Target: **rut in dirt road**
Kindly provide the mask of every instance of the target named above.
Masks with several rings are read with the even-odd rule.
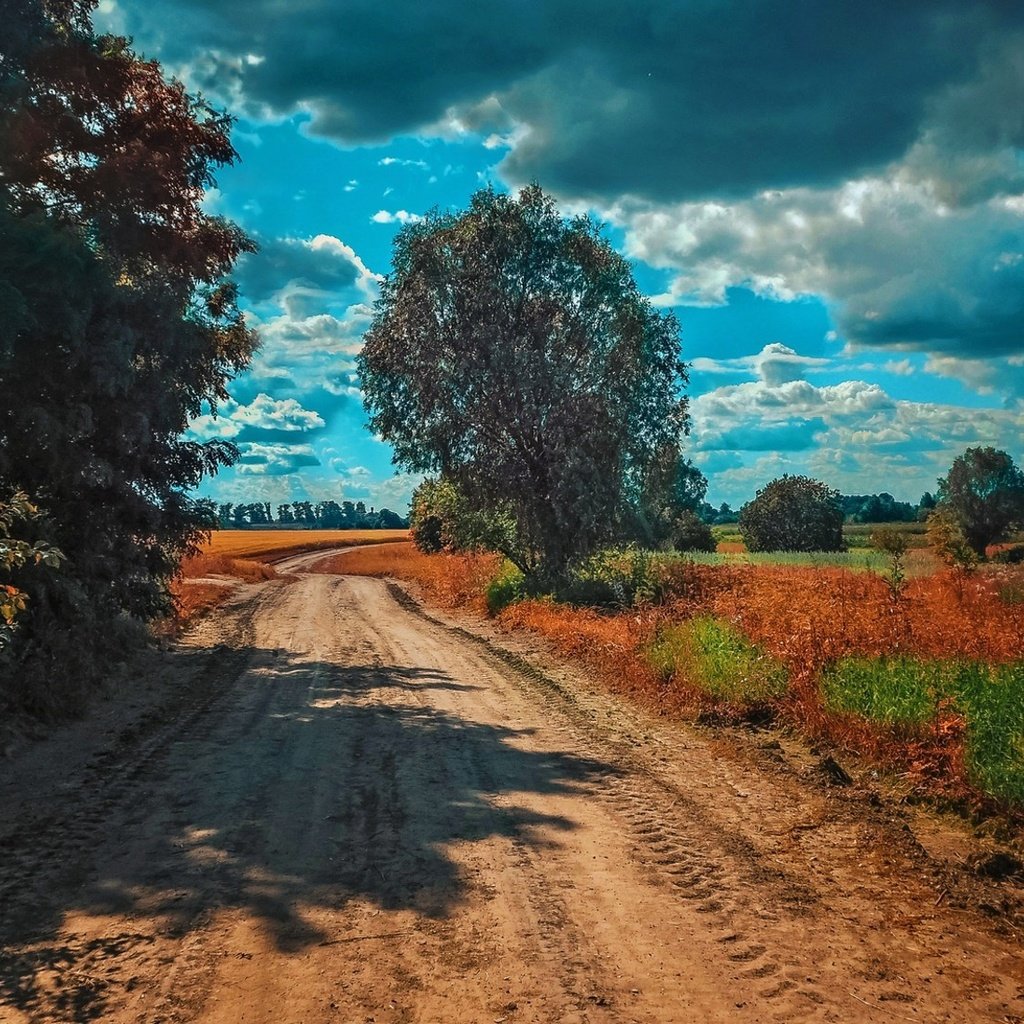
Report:
[[[1024,1015],[1024,961],[1017,947],[995,935],[980,916],[944,905],[909,853],[890,843],[886,824],[784,777],[766,777],[715,753],[706,739],[649,723],[597,691],[562,688],[480,640],[427,616],[382,581],[316,574],[240,589],[230,604],[199,625],[180,652],[173,700],[0,831],[0,1021],[9,1022],[489,1022],[894,1021],[1012,1021]]]

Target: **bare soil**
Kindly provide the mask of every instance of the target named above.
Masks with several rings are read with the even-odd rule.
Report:
[[[890,806],[862,786],[833,786],[809,754],[768,733],[747,742],[655,719],[620,702],[536,645],[422,609],[404,591],[382,580],[310,573],[306,558],[277,566],[293,578],[243,586],[172,649],[153,657],[143,679],[82,721],[0,761],[0,1022],[354,1022],[537,1022],[935,1022],[1024,1021],[1024,951],[1018,943],[1019,882],[982,879],[970,871],[973,838],[953,824]]]

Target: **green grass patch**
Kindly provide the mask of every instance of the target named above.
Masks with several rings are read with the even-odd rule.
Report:
[[[701,616],[679,624],[663,627],[657,638],[647,649],[648,662],[663,678],[668,679],[677,673],[719,699],[740,705],[753,706],[766,704],[784,694],[787,687],[787,674],[784,666],[746,638],[736,627],[724,620],[710,616]]]
[[[888,563],[887,557],[877,551],[862,549],[857,551],[835,552],[720,552],[712,553],[690,552],[676,556],[690,560],[697,564],[714,565],[774,565],[800,567],[836,567],[862,571],[883,571]]]
[[[939,701],[948,699],[966,722],[965,755],[972,782],[988,795],[1016,804],[1024,804],[1024,662],[992,666],[970,661],[945,661],[903,657],[842,659],[824,671],[822,678],[822,695],[829,710],[858,714],[867,719],[891,725],[921,726],[933,721]]]
[[[955,698],[967,722],[966,743],[967,761],[974,781],[984,792],[1013,803],[1024,804],[1024,662],[990,666],[968,662],[960,666]]]
[[[934,718],[938,700],[950,690],[951,674],[947,663],[907,657],[872,658],[853,657],[843,659],[826,668],[822,675],[822,692],[826,707],[833,711],[857,714],[868,719],[895,725],[907,724],[916,725],[926,724]]]

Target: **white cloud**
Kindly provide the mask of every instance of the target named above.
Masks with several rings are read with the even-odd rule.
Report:
[[[384,224],[399,223],[403,225],[413,223],[418,223],[422,222],[424,218],[420,215],[408,212],[402,209],[393,212],[381,209],[370,218],[374,223]]]
[[[378,161],[378,165],[385,167],[394,166],[413,167],[424,170],[429,171],[430,167],[424,160],[403,159],[389,156],[383,158]]]
[[[896,375],[903,376],[910,376],[915,373],[915,369],[910,359],[906,358],[901,360],[890,360],[885,362],[882,367],[886,372]]]
[[[699,357],[690,362],[694,371],[718,374],[751,374],[774,386],[790,381],[802,379],[805,371],[809,369],[819,369],[829,366],[832,361],[826,358],[803,356],[791,348],[779,342],[773,342],[764,346],[760,352],[753,355],[721,360]]]
[[[236,466],[237,473],[248,476],[281,476],[295,473],[304,468],[319,466],[320,462],[309,444],[254,443],[240,445],[241,456]]]
[[[260,393],[247,405],[241,405],[231,400],[221,406],[216,417],[208,414],[196,418],[190,425],[190,431],[197,436],[206,439],[217,437],[229,439],[235,438],[246,429],[303,432],[323,427],[325,423],[322,417],[315,411],[303,408],[299,402],[292,398],[277,400],[265,393]]]

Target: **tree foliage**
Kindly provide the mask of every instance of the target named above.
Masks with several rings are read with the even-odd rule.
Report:
[[[658,454],[648,465],[637,500],[627,507],[623,539],[654,548],[668,548],[683,551],[693,550],[714,551],[716,544],[710,529],[697,513],[704,508],[708,481],[696,466],[680,455],[678,444],[672,444]]]
[[[454,482],[444,478],[424,480],[413,492],[410,519],[410,531],[416,547],[425,553],[436,553],[442,551],[469,551],[483,549],[506,551],[512,547],[512,524],[507,514],[484,513],[473,507]]]
[[[387,279],[359,362],[363,389],[373,431],[393,445],[396,462],[410,470],[443,475],[479,512],[510,519],[509,558],[532,579],[555,578],[571,563],[615,535],[627,507],[638,498],[652,459],[678,443],[686,427],[685,368],[678,353],[678,325],[672,316],[656,312],[638,291],[627,264],[588,218],[562,219],[551,199],[534,185],[512,198],[487,189],[475,194],[464,214],[430,213],[422,223],[406,226],[396,238],[392,273]]]
[[[30,502],[25,493],[16,493],[8,500],[0,502],[0,578],[8,578],[27,565],[41,566],[51,570],[57,569],[63,560],[63,553],[44,541],[30,542],[14,538],[12,534],[17,524],[38,520],[41,516],[40,510]],[[10,583],[0,583],[0,649],[10,640],[18,617],[25,611],[28,599],[24,591]]]
[[[0,58],[0,489],[25,492],[48,509],[45,521],[34,525],[67,555],[63,573],[43,577],[26,567],[24,587],[33,597],[20,634],[23,652],[52,648],[55,633],[80,627],[81,635],[97,635],[96,621],[122,613],[145,618],[164,607],[166,581],[205,524],[186,494],[204,475],[233,460],[236,451],[222,440],[202,444],[181,439],[190,417],[226,398],[225,382],[247,364],[256,341],[236,306],[235,289],[226,277],[238,255],[252,246],[236,227],[204,211],[202,203],[216,168],[234,160],[228,119],[163,76],[160,66],[136,56],[127,40],[94,34],[89,17],[96,4],[85,0],[19,0],[7,16]]]
[[[984,558],[987,546],[1005,538],[1009,530],[1024,524],[1024,474],[1006,452],[989,447],[969,448],[954,461],[947,475],[939,481],[938,504],[947,508],[958,524],[967,542],[979,558]]]
[[[842,531],[843,513],[838,492],[820,481],[804,476],[792,476],[787,474],[770,482],[758,491],[754,499],[742,507],[738,524],[746,547],[751,551],[837,551],[843,548]]]

